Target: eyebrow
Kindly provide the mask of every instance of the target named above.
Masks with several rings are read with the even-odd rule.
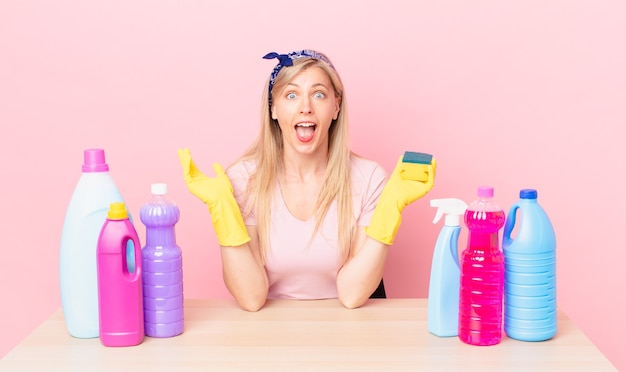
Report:
[[[313,88],[320,87],[320,86],[325,88],[329,90],[330,88],[323,83],[316,83],[312,85]],[[290,82],[286,84],[288,85],[286,86],[294,86],[299,88],[301,87],[297,84]]]

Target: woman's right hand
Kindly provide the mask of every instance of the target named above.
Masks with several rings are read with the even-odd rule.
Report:
[[[205,175],[196,167],[191,157],[189,149],[179,149],[178,153],[183,172],[184,179],[190,192],[207,204],[212,220],[216,235],[221,246],[239,246],[247,243],[250,239],[240,210],[233,193],[233,188],[231,183],[222,166],[218,163],[214,163],[214,170],[217,177],[211,178]]]

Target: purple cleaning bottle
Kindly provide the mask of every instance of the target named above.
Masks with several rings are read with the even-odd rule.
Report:
[[[142,250],[144,297],[144,314],[145,332],[147,336],[156,337],[170,337],[182,334],[184,327],[184,307],[182,261],[182,249],[176,245],[175,232],[175,225],[178,221],[180,216],[179,208],[167,196],[167,185],[162,183],[151,184],[152,197],[150,201],[143,205],[140,211],[140,219],[146,227],[146,243]]]
[[[502,330],[504,275],[504,257],[499,245],[499,231],[505,224],[505,214],[503,210],[493,199],[493,187],[478,187],[478,199],[470,204],[465,213],[465,223],[469,230],[467,247],[463,252],[461,258],[461,271],[458,337],[465,343],[473,345],[493,345],[501,342]]]

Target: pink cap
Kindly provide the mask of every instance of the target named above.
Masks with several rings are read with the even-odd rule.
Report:
[[[82,166],[82,172],[105,172],[109,170],[108,164],[106,163],[105,158],[104,149],[88,149],[84,151],[84,162]]]
[[[479,186],[478,189],[477,193],[478,197],[490,198],[493,197],[494,193],[494,188],[489,186]]]

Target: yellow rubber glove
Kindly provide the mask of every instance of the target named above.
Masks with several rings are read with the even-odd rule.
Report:
[[[435,158],[432,159],[431,164],[427,165],[410,163],[404,163],[401,156],[392,174],[384,187],[369,225],[365,230],[368,236],[390,246],[393,242],[401,222],[402,217],[401,214],[405,207],[427,194],[433,188],[436,171],[436,162]],[[427,171],[428,177],[425,181],[419,176],[420,172],[415,172],[418,167],[424,167]]]
[[[189,149],[179,149],[178,152],[180,162],[183,168],[184,179],[191,193],[207,204],[218,241],[221,246],[239,246],[251,241],[245,226],[241,212],[234,196],[232,185],[222,166],[216,162],[213,167],[216,174],[216,178],[211,178],[201,173],[192,161]]]

